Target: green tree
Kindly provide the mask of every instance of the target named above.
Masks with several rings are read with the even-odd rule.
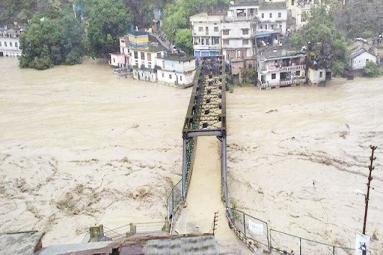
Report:
[[[309,53],[309,64],[313,66],[319,66],[325,68],[331,68],[335,75],[343,73],[343,69],[346,67],[348,53],[347,50],[347,42],[343,34],[338,31],[335,25],[333,14],[331,10],[323,6],[313,9],[306,25],[291,35],[288,42],[293,46],[299,49],[305,46]]]
[[[119,45],[119,37],[125,34],[128,30],[129,25],[132,19],[131,15],[125,7],[121,0],[88,0],[85,4],[85,12],[87,23],[87,46],[90,57],[105,57],[112,52],[118,51]]]
[[[41,15],[36,15],[20,38],[20,46],[23,51],[20,60],[20,66],[24,68],[34,68],[40,70],[46,69],[58,64],[72,64],[81,63],[82,57],[84,55],[83,36],[83,30],[79,21],[75,19],[72,13],[68,12],[61,12],[61,15],[57,15],[57,18],[46,17]]]
[[[364,75],[368,77],[377,77],[381,75],[382,75],[382,71],[380,67],[375,63],[371,62],[368,62],[363,70]]]
[[[176,31],[175,45],[180,48],[188,54],[188,55],[192,55],[193,53],[193,42],[192,33],[191,29],[180,29]]]

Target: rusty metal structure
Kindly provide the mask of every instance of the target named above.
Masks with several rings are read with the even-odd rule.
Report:
[[[222,57],[216,57],[212,58],[202,58],[200,61],[200,72],[198,80],[194,85],[191,96],[182,132],[183,142],[182,186],[182,197],[185,202],[191,177],[192,168],[192,164],[194,157],[194,151],[197,141],[197,137],[202,136],[215,136],[221,141],[221,161],[222,183],[226,185],[227,167],[226,160],[226,96],[225,98],[226,85],[223,78],[224,66]],[[227,198],[227,191],[224,195],[225,202]]]

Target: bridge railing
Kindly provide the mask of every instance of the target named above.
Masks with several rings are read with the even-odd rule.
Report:
[[[172,189],[167,199],[167,211],[168,217],[167,219],[170,224],[171,225],[172,225],[174,217],[183,200],[182,195],[182,180],[180,180]]]
[[[272,254],[301,255],[311,254],[330,255],[355,255],[355,249],[326,243],[313,240],[280,231],[270,228],[268,223],[260,219],[258,219],[239,210],[232,208],[227,208],[227,218],[230,226],[239,239],[252,251],[254,252],[258,250],[266,250]],[[373,254],[370,250],[369,255]]]

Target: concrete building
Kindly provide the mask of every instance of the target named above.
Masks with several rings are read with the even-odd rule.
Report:
[[[22,52],[20,48],[19,35],[20,37],[21,32],[20,30],[6,29],[0,29],[0,57],[17,57],[21,56]]]
[[[306,57],[305,53],[300,52],[292,51],[282,48],[267,48],[259,52],[257,61],[258,83],[258,88],[270,88],[288,86],[302,84],[306,82]]]
[[[176,86],[184,87],[191,86],[194,80],[196,69],[196,63],[195,58],[191,57],[178,55],[174,54],[165,54],[162,56],[157,58],[157,77],[158,81],[163,83],[170,84]]]
[[[295,22],[295,29],[299,29],[305,25],[306,23],[307,25],[308,18],[310,14],[310,10],[317,5],[321,5],[321,0],[287,0],[287,6],[291,13],[291,15]]]
[[[231,4],[222,24],[222,51],[225,62],[230,66],[233,79],[235,83],[243,81],[242,72],[246,69],[254,69],[256,64],[256,44],[255,37],[257,25],[257,14],[259,6],[257,1],[250,2],[248,1],[239,1]]]
[[[200,13],[190,17],[190,21],[192,26],[193,44],[194,52],[194,56],[197,57],[222,56],[222,47],[221,36],[222,24],[225,14],[210,14],[206,13]]]
[[[319,69],[309,68],[308,70],[307,79],[308,77],[308,82],[311,84],[317,85],[322,83],[326,82],[327,79],[326,74],[326,69],[321,68]]]
[[[353,50],[350,57],[350,65],[353,71],[354,70],[360,70],[366,67],[367,63],[371,62],[377,64],[378,59],[376,55],[368,51],[364,48],[358,48],[354,50]]]
[[[194,58],[188,57],[178,54],[173,54],[157,40],[157,38],[151,34],[144,32],[135,31],[130,33],[126,36],[120,38],[120,52],[111,54],[110,65],[122,69],[121,73],[126,77],[130,72],[134,79],[154,82],[158,82],[181,87],[186,87],[191,85],[194,79],[196,68],[196,63]]]
[[[287,9],[286,2],[282,1],[277,1],[271,2],[267,1],[263,1],[260,3],[258,17],[259,21],[257,29],[258,32],[273,32],[278,33],[282,35],[286,35],[287,29],[287,25],[288,13]]]

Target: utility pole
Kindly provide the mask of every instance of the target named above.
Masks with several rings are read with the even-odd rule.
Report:
[[[367,187],[367,193],[365,196],[365,211],[364,218],[363,231],[363,235],[367,234],[366,233],[366,227],[368,208],[370,192],[370,185],[373,178],[372,176],[372,172],[375,168],[373,165],[373,164],[376,159],[376,157],[374,157],[374,153],[377,148],[377,146],[373,146],[371,145],[370,147],[372,152],[371,152],[369,169],[369,173]]]

